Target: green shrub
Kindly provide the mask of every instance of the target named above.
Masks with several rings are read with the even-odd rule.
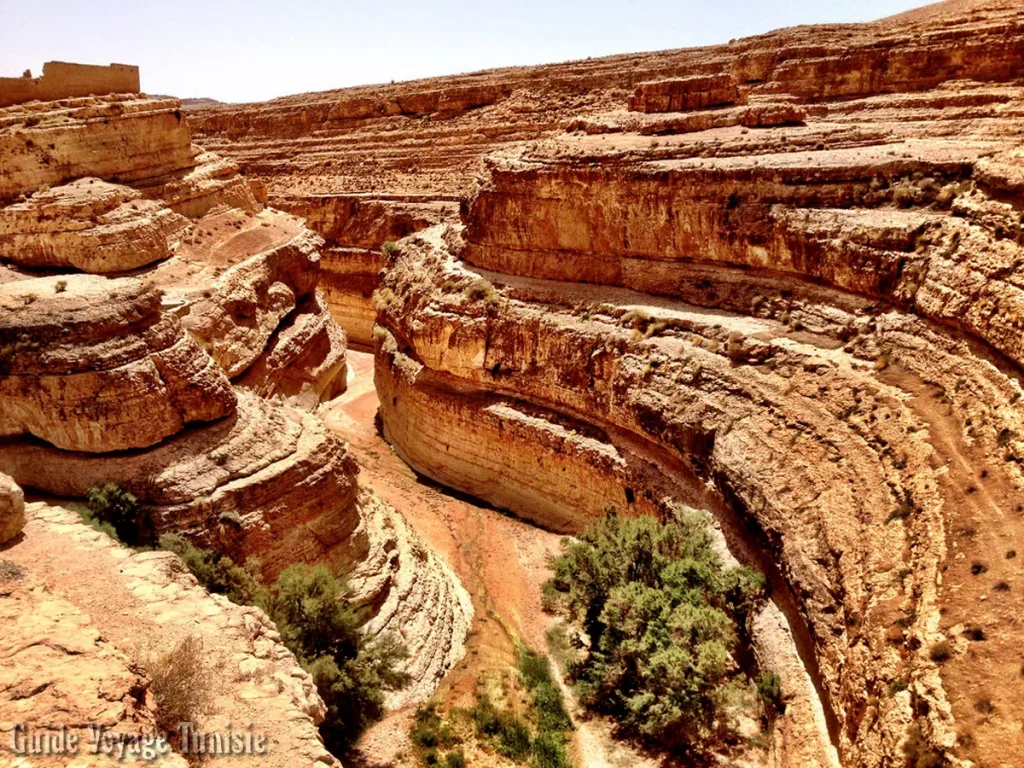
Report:
[[[557,614],[560,608],[561,602],[561,596],[555,587],[552,581],[547,581],[542,586],[541,605],[544,613],[552,615]]]
[[[499,733],[501,726],[500,714],[487,695],[483,695],[478,700],[476,705],[472,711],[474,723],[478,733],[487,736],[493,736]]]
[[[467,764],[466,758],[461,750],[451,752],[447,755],[446,762],[446,768],[466,768]]]
[[[679,509],[675,520],[663,524],[652,517],[621,518],[613,514],[591,524],[576,540],[563,540],[563,553],[554,561],[555,585],[564,593],[569,617],[582,626],[590,639],[590,654],[570,671],[584,706],[613,716],[626,733],[674,750],[701,743],[727,720],[727,705],[734,689],[733,657],[745,616],[763,596],[764,577],[743,567],[725,568],[719,560],[705,514]]]
[[[390,259],[396,256],[400,250],[399,246],[394,241],[385,241],[381,247],[381,252],[384,257]]]
[[[561,692],[553,683],[543,683],[536,686],[532,692],[532,703],[538,727],[541,732],[557,732],[571,730],[573,726],[565,707]]]
[[[407,655],[406,649],[391,636],[367,640],[361,629],[362,617],[346,600],[347,585],[325,566],[293,565],[281,573],[272,590],[262,587],[253,568],[238,566],[229,558],[218,553],[198,548],[175,534],[160,537],[160,547],[178,554],[189,569],[210,592],[219,593],[238,603],[256,605],[264,609],[275,623],[284,643],[310,674],[327,708],[327,714],[320,728],[326,747],[336,755],[346,752],[365,729],[385,714],[383,692],[401,689],[411,678],[395,668]],[[424,731],[423,742],[433,739],[445,744],[449,736],[426,736]]]
[[[443,723],[433,704],[417,708],[414,725],[411,734],[412,739],[415,744],[422,747],[449,747],[456,741],[447,725]]]
[[[781,679],[777,673],[771,671],[767,671],[759,674],[756,680],[756,685],[758,693],[762,700],[777,712],[782,714],[785,710],[785,703],[782,695],[781,684]]]
[[[487,737],[493,741],[498,752],[504,756],[516,761],[522,761],[529,755],[531,746],[530,732],[527,724],[517,717],[514,712],[498,710],[487,695],[481,695],[472,713],[478,735]]]
[[[115,534],[115,538],[130,546],[151,546],[155,540],[155,531],[149,515],[142,511],[137,498],[116,484],[108,483],[89,487],[86,492],[87,505],[88,511],[82,513],[84,519],[99,530],[108,532],[111,527]]]
[[[501,719],[501,725],[497,741],[497,751],[504,756],[517,762],[525,760],[531,752],[531,740],[529,728],[524,722],[512,713],[502,713]]]
[[[542,733],[534,740],[531,751],[534,765],[538,768],[571,768],[572,764],[567,755],[563,736],[559,733],[550,732]]]
[[[519,670],[522,681],[531,694],[532,709],[537,721],[538,729],[542,732],[558,732],[572,729],[572,723],[565,708],[562,695],[553,677],[549,658],[522,647],[519,653]]]
[[[252,568],[238,566],[228,557],[214,551],[197,548],[177,534],[167,534],[160,537],[159,542],[160,548],[177,554],[195,577],[209,592],[224,595],[237,604],[266,606],[268,601],[268,593],[258,580]]]
[[[336,754],[346,752],[365,729],[384,714],[383,692],[400,689],[410,682],[410,675],[396,670],[396,665],[407,657],[407,651],[395,638],[388,636],[368,642],[360,629],[361,617],[344,598],[347,588],[344,581],[334,576],[325,565],[294,564],[282,572],[275,585],[268,607],[286,645],[295,653],[303,667],[309,671],[328,710],[326,718],[320,727],[327,748]]]

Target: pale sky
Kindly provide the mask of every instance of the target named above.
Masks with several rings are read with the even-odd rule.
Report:
[[[714,44],[795,24],[873,20],[925,4],[923,0],[509,0],[355,2],[351,0],[113,0],[0,0],[0,76],[19,76],[27,67],[37,76],[44,61],[59,60],[97,64],[122,63],[139,65],[144,92],[240,102],[318,90],[466,72],[500,66],[548,63],[613,54]]]

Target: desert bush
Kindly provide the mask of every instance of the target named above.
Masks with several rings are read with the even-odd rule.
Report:
[[[480,277],[475,277],[467,282],[460,290],[462,297],[469,301],[480,302],[489,306],[496,306],[500,303],[501,295],[492,283],[484,278]]]
[[[176,534],[169,534],[159,537],[159,548],[177,554],[195,577],[209,592],[224,595],[233,602],[242,605],[257,605],[265,607],[268,600],[268,593],[256,576],[253,568],[236,565],[231,558],[212,551],[198,548]]]
[[[383,692],[403,688],[410,680],[409,674],[398,671],[397,665],[408,656],[405,647],[390,635],[369,642],[361,630],[362,616],[344,599],[347,589],[343,580],[335,577],[325,565],[310,566],[296,563],[282,572],[275,585],[268,607],[286,645],[295,653],[303,667],[309,671],[328,710],[325,720],[320,727],[327,748],[337,754],[347,751],[362,732],[384,714]]]
[[[539,768],[571,768],[572,764],[567,755],[563,736],[559,733],[548,732],[539,734],[532,744],[531,752],[534,764]]]
[[[653,317],[646,309],[635,309],[625,312],[620,318],[622,323],[633,328],[639,332],[644,334],[649,324],[653,321]]]
[[[55,293],[61,293],[65,291],[67,287],[67,280],[59,280],[54,284],[54,289]]]
[[[724,568],[716,552],[706,517],[701,513],[679,509],[675,520],[663,524],[652,517],[621,518],[613,514],[591,524],[576,540],[563,540],[563,554],[554,561],[555,586],[564,593],[570,618],[581,626],[590,638],[590,654],[570,670],[583,705],[612,716],[626,733],[674,750],[701,744],[727,723],[728,704],[737,688],[732,659],[746,614],[763,598],[764,577],[743,567]]]
[[[908,768],[941,768],[947,764],[943,756],[932,747],[923,736],[920,726],[916,722],[908,728],[907,738],[903,745],[903,751],[906,758]]]
[[[494,705],[489,696],[483,694],[478,700],[471,714],[477,731],[480,735],[491,736],[498,734],[501,726],[500,713]]]
[[[518,667],[522,681],[531,695],[532,710],[540,732],[559,732],[572,729],[572,722],[565,708],[562,695],[552,674],[550,661],[548,657],[536,653],[526,648],[522,648],[519,653]]]
[[[530,755],[531,743],[531,736],[529,728],[525,722],[513,712],[506,710],[498,710],[488,696],[483,694],[478,700],[471,714],[478,734],[488,738],[500,754],[517,762],[525,760]]]
[[[211,674],[205,661],[202,640],[191,636],[185,638],[171,651],[148,661],[145,666],[151,681],[151,689],[157,704],[157,723],[161,730],[174,732],[180,722],[197,722],[212,710],[212,697],[210,691]]]
[[[276,624],[284,643],[310,674],[327,708],[327,714],[320,728],[326,747],[335,754],[345,753],[365,729],[385,714],[383,692],[401,689],[410,681],[409,675],[396,668],[407,656],[406,648],[389,635],[368,641],[362,630],[363,616],[345,599],[347,588],[344,580],[334,576],[326,566],[293,565],[281,573],[271,590],[259,583],[255,567],[239,567],[229,558],[218,553],[198,548],[176,535],[164,535],[159,542],[162,548],[176,553],[208,591],[225,595],[234,602],[260,606]]]
[[[929,657],[933,662],[940,663],[947,661],[952,655],[952,648],[949,642],[945,641],[941,641],[932,645],[929,651]]]
[[[399,246],[394,241],[385,241],[381,247],[381,252],[384,257],[390,259],[396,256],[400,250]]]
[[[561,595],[552,582],[549,581],[542,584],[541,605],[543,612],[552,615],[557,614],[560,608],[561,600]]]
[[[155,531],[149,515],[142,511],[136,497],[116,484],[108,483],[91,486],[86,490],[87,510],[82,513],[83,519],[92,526],[109,534],[112,528],[115,538],[130,546],[151,546],[155,540]]]
[[[781,713],[785,712],[785,704],[781,688],[781,680],[778,674],[772,671],[767,671],[759,674],[755,681],[757,690],[759,695],[765,704],[776,712]]]
[[[418,746],[430,748],[439,746],[444,747],[451,746],[454,742],[454,738],[448,726],[443,723],[434,705],[426,705],[417,709],[411,734],[412,741]]]
[[[497,737],[497,751],[502,755],[517,762],[525,760],[529,755],[532,747],[530,730],[525,722],[510,712],[505,712],[501,718],[501,727]]]

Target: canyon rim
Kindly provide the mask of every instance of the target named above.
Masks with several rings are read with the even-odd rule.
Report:
[[[717,45],[339,89],[242,104],[144,94],[139,67],[48,62],[42,75],[0,79],[0,766],[148,764],[141,749],[120,755],[95,733],[164,736],[160,764],[265,766],[723,766],[911,768],[1024,766],[1024,624],[1020,621],[1024,511],[1024,7],[1019,0],[948,0],[874,22],[793,27]],[[187,721],[197,741],[168,725]]]

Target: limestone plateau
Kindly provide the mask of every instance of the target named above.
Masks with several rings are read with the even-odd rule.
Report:
[[[398,634],[409,649],[410,686],[390,697],[391,715],[359,745],[370,765],[414,765],[403,733],[417,703],[464,701],[478,672],[506,663],[511,637],[544,643],[539,596],[554,533],[574,535],[607,512],[669,518],[680,504],[709,513],[726,558],[765,573],[771,597],[747,622],[744,653],[777,673],[786,707],[767,735],[717,758],[728,766],[911,768],[1024,765],[1024,628],[1019,614],[1024,536],[1024,6],[1017,0],[949,0],[869,24],[796,27],[705,48],[628,55],[292,96],[253,104],[79,93],[81,78],[124,78],[125,68],[78,70],[56,101],[1,100],[0,171],[0,608],[0,723],[153,723],[158,713],[131,652],[139,628],[169,644],[199,627],[222,671],[213,725],[246,719],[270,724],[276,750],[253,765],[335,764],[317,734],[325,704],[265,613],[206,593],[169,552],[131,552],[80,522],[71,509],[95,485],[114,482],[137,497],[157,528],[241,562],[254,556],[267,582],[294,563],[324,563],[347,576],[373,635]],[[618,749],[597,723],[578,718],[570,756],[577,766],[658,765],[658,756]],[[58,65],[20,93],[60,88]],[[473,755],[470,765],[514,765],[496,754]]]

